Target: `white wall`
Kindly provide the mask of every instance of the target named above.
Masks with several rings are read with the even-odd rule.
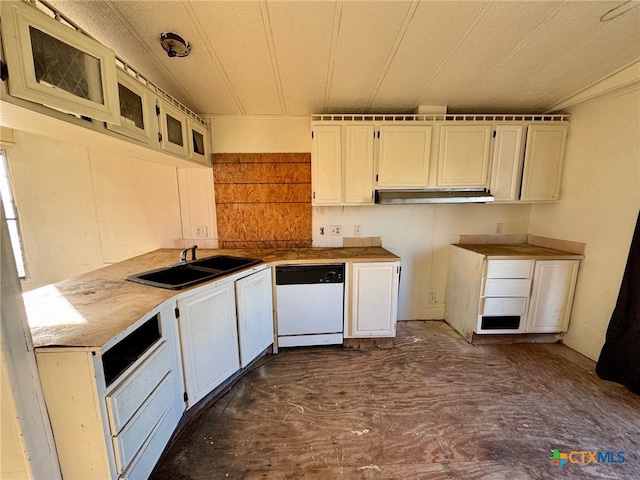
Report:
[[[354,237],[354,225],[360,225],[362,237],[380,236],[384,247],[402,258],[402,270],[398,316],[399,320],[432,319],[444,319],[444,304],[448,263],[448,245],[456,242],[459,234],[495,234],[496,223],[502,223],[504,234],[518,234],[527,233],[531,205],[493,205],[474,204],[460,205],[444,204],[440,205],[380,205],[356,207],[313,207],[312,231],[313,245],[319,247],[342,245],[342,237],[329,235],[330,225],[341,225],[344,237]],[[430,303],[431,293],[435,294],[435,303]],[[320,235],[320,227],[325,227],[325,235]]]
[[[532,208],[530,233],[587,243],[585,258],[581,263],[569,331],[563,340],[567,345],[592,359],[597,360],[604,341],[607,327],[616,301],[640,204],[640,93],[637,89],[625,93],[598,99],[570,108],[571,125],[567,147],[560,203],[551,205],[537,205]]]
[[[210,117],[213,151],[215,153],[280,153],[311,152],[311,125],[309,117],[293,117],[216,116]]]
[[[172,246],[175,239],[182,238],[176,168],[66,142],[32,133],[14,131],[15,144],[6,148],[24,244],[28,279],[22,284],[25,291],[47,284],[164,246]]]

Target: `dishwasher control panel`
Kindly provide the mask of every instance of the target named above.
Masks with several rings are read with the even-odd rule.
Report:
[[[298,265],[276,266],[276,285],[312,284],[331,283],[344,283],[344,272],[345,268],[344,264],[323,264],[319,265]]]

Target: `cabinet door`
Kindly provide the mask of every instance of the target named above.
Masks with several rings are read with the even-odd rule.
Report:
[[[160,123],[160,145],[163,150],[188,158],[188,149],[189,148],[187,130],[187,116],[165,101],[158,100]]]
[[[345,127],[346,141],[346,151],[344,166],[344,194],[343,199],[346,204],[373,204],[374,158],[374,125],[364,125],[348,125]]]
[[[206,127],[189,118],[187,120],[187,129],[189,152],[189,158],[194,161],[209,166],[209,145],[208,138],[209,134]]]
[[[1,5],[2,39],[9,72],[9,91],[11,95],[76,114],[119,125],[120,119],[116,74],[115,53],[95,40],[62,24],[27,3],[2,1]]]
[[[179,327],[185,374],[185,380],[188,397],[188,409],[239,369],[238,341],[235,310],[235,294],[232,282],[225,285],[210,287],[198,293],[178,301],[179,313]]]
[[[351,264],[350,281],[350,313],[348,329],[350,337],[384,337],[395,336],[397,313],[397,299],[399,279],[399,262],[379,262],[377,263],[355,263]]]
[[[244,368],[262,352],[274,342],[273,310],[273,297],[271,269],[268,268],[236,281],[236,291],[238,322],[238,329],[240,353],[240,366]]]
[[[380,125],[379,136],[380,136],[378,165],[377,186],[385,188],[420,188],[427,187],[428,181],[432,127],[424,125],[384,125]]]
[[[564,125],[531,125],[528,129],[525,153],[522,186],[520,198],[523,201],[557,201],[559,197],[568,126]]]
[[[492,129],[492,125],[458,125],[454,126],[441,126],[438,164],[438,170],[436,187],[488,187],[489,160],[490,142]]]
[[[533,285],[527,321],[526,331],[530,333],[552,333],[566,331],[568,327],[578,270],[579,260],[543,260],[536,262],[533,279]]]
[[[322,125],[313,127],[312,162],[312,205],[325,205],[340,204],[342,200],[342,158],[341,125]]]
[[[495,128],[496,133],[494,146],[490,190],[494,196],[496,202],[502,202],[515,201],[519,198],[521,174],[523,162],[523,131],[524,127],[521,125],[500,125]]]
[[[106,127],[111,130],[143,142],[149,145],[157,130],[157,119],[155,113],[155,102],[150,91],[127,73],[118,68],[118,90],[120,105],[120,125],[114,125],[106,122]]]

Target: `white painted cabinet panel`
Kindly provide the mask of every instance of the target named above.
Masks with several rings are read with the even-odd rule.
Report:
[[[400,266],[399,262],[377,262],[373,263],[350,263],[349,282],[349,300],[350,304],[346,337],[390,337],[395,336],[397,315],[397,300]]]
[[[521,174],[523,165],[523,149],[524,147],[523,136],[524,125],[498,125],[495,130],[496,132],[494,144],[490,191],[494,196],[496,202],[502,202],[515,201],[519,199]]]
[[[342,200],[342,154],[341,125],[322,125],[313,127],[312,156],[312,205],[325,205],[340,204]]]
[[[488,187],[489,161],[490,144],[492,129],[492,125],[456,125],[454,126],[442,126],[440,130],[440,138],[437,180],[436,187]]]
[[[274,342],[273,302],[272,277],[271,268],[267,268],[261,271],[236,281],[236,292],[240,357],[240,365],[243,369],[262,352]]]
[[[578,272],[579,260],[542,260],[536,262],[534,274],[531,298],[527,321],[526,331],[532,333],[551,333],[567,331]]]
[[[204,165],[209,166],[210,162],[209,135],[207,128],[190,118],[187,118],[187,131],[188,141],[189,159],[193,161]]]
[[[528,129],[521,192],[520,197],[521,201],[557,201],[559,198],[568,127],[567,125],[530,125]]]
[[[188,398],[187,407],[191,407],[239,369],[239,360],[234,283],[230,282],[213,288],[210,287],[193,294],[178,301],[180,338],[182,347],[185,381]]]
[[[155,139],[158,131],[157,126],[158,119],[155,110],[156,101],[151,91],[141,84],[130,75],[122,70],[117,69],[118,85],[118,92],[120,104],[120,125],[116,125],[109,123],[105,124],[107,128],[126,136],[140,141],[148,145]]]
[[[430,125],[390,125],[382,124],[379,129],[380,140],[378,154],[377,187],[386,188],[426,188],[428,184],[432,129]]]
[[[362,125],[349,125],[345,126],[346,141],[344,165],[344,185],[343,200],[345,204],[372,204],[374,199],[373,191],[374,187],[374,124],[364,124]]]

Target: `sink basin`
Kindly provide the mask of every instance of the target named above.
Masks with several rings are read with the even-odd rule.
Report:
[[[174,290],[182,289],[238,271],[247,267],[262,263],[261,259],[248,258],[220,255],[183,263],[133,275],[127,276],[125,280],[156,287]]]

